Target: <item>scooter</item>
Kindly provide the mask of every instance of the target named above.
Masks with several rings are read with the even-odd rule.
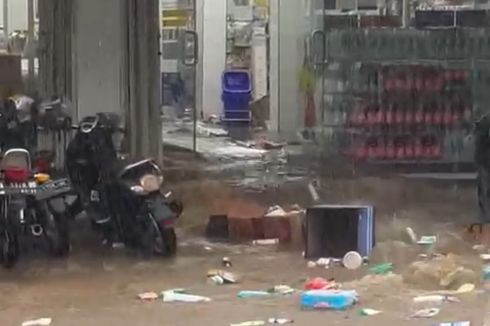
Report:
[[[0,184],[0,246],[1,250],[0,261],[5,268],[12,268],[18,260],[22,245],[32,242],[41,242],[47,245],[52,255],[58,257],[66,256],[70,250],[70,244],[69,221],[66,215],[66,209],[61,193],[50,192],[50,181],[48,175],[32,175],[31,159],[28,151],[19,147],[5,151],[1,163],[2,182]],[[71,189],[67,183],[62,193]]]
[[[72,127],[77,131],[73,139],[69,144],[66,153],[66,165],[69,177],[78,197],[77,201],[70,207],[73,216],[85,211],[91,220],[93,225],[103,235],[105,244],[113,246],[122,245],[143,251],[148,254],[164,256],[175,255],[177,248],[177,239],[175,231],[175,223],[182,213],[183,207],[181,203],[172,199],[171,194],[163,195],[160,189],[163,182],[163,174],[157,163],[151,158],[128,164],[123,160],[119,158],[112,137],[119,132],[124,132],[118,125],[118,116],[100,113],[94,116],[87,117],[80,122],[79,126]]]

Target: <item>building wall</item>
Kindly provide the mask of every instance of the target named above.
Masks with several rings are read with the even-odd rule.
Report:
[[[9,32],[16,30],[27,30],[27,0],[9,0]],[[0,0],[0,20],[2,27],[4,23],[3,18],[3,0]]]

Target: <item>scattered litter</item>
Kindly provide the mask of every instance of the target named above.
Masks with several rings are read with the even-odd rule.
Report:
[[[273,294],[288,295],[294,293],[295,291],[294,289],[287,285],[277,285],[267,291]]]
[[[377,315],[381,313],[382,312],[377,310],[366,308],[360,310],[360,315],[363,316],[372,316]]]
[[[264,321],[248,321],[246,322],[230,324],[230,326],[259,326],[266,325],[266,322]]]
[[[288,215],[288,213],[280,206],[276,205],[269,208],[265,216],[266,217],[284,217]]]
[[[475,245],[471,248],[476,251],[481,251],[486,249],[486,246],[481,244],[476,244],[478,245]]]
[[[294,323],[294,320],[289,319],[285,318],[269,318],[268,321],[269,324],[290,324]]]
[[[232,267],[232,263],[230,258],[228,257],[223,257],[222,260],[222,266],[227,268],[231,268]]]
[[[301,307],[305,309],[324,309],[339,310],[343,310],[355,304],[358,300],[358,293],[355,291],[347,291],[325,290],[311,290],[304,292],[301,296]]]
[[[410,316],[413,318],[431,318],[439,314],[440,310],[439,308],[427,308],[429,309],[424,309],[416,311],[415,313]]]
[[[441,304],[445,302],[457,303],[461,301],[458,298],[450,296],[442,295],[428,295],[424,296],[418,296],[414,298],[413,297],[413,302],[418,304],[421,303]]]
[[[204,248],[205,251],[211,251],[214,249],[210,248],[212,247],[206,246]]]
[[[22,323],[22,326],[48,326],[51,324],[52,320],[51,318],[39,318],[41,319],[26,321]]]
[[[416,234],[412,228],[411,227],[407,227],[406,230],[406,232],[411,242],[412,243],[414,244],[418,242]]]
[[[210,302],[211,300],[210,298],[202,296],[194,295],[183,293],[183,291],[181,290],[170,290],[162,292],[163,303],[164,302],[178,302],[191,303],[206,302]]]
[[[218,275],[213,275],[215,276],[208,277],[208,282],[215,285],[223,285],[225,282],[223,278]]]
[[[138,294],[138,298],[141,300],[146,301],[152,301],[158,299],[159,295],[157,293],[153,292],[144,292],[146,293],[142,293]]]
[[[238,282],[238,278],[233,273],[221,270],[209,270],[207,274],[208,278],[214,278],[217,280],[218,278],[222,280],[221,284],[234,284]]]
[[[244,291],[240,291],[237,295],[237,297],[242,298],[261,298],[268,297],[272,295],[270,292],[264,291],[254,291],[246,290]]]
[[[327,268],[329,267],[331,260],[330,258],[320,258],[314,263],[318,266],[324,267]]]
[[[327,281],[326,279],[320,277],[316,277],[307,281],[304,286],[305,291],[306,290],[336,290],[340,288],[340,284],[338,283],[333,279]]]
[[[435,236],[422,236],[418,242],[417,240],[417,244],[422,245],[432,245],[436,243],[437,241],[437,237]]]
[[[485,261],[490,261],[490,254],[480,254],[480,258]]]
[[[309,268],[313,268],[317,267],[317,266],[316,262],[312,261],[308,261],[307,266]]]
[[[255,245],[275,245],[279,243],[279,239],[275,238],[277,239],[264,239],[256,240],[252,241],[252,244]]]
[[[393,264],[391,263],[382,263],[384,264],[379,264],[374,266],[369,269],[370,273],[378,275],[382,275],[387,274],[393,271]]]
[[[359,253],[355,251],[351,251],[346,254],[345,255],[342,261],[344,267],[350,270],[355,270],[361,267],[363,263],[363,259],[361,255]]]
[[[475,285],[471,283],[467,283],[462,285],[456,290],[457,295],[458,294],[460,294],[469,293],[475,290]]]
[[[433,325],[435,326],[470,326],[470,321],[464,321],[460,322],[446,322]]]

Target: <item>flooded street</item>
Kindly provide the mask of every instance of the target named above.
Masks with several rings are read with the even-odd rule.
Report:
[[[428,292],[406,285],[399,274],[405,267],[401,262],[392,275],[369,278],[363,278],[368,272],[366,268],[356,271],[349,271],[340,267],[327,270],[320,268],[308,269],[300,252],[283,251],[279,248],[211,244],[199,239],[193,238],[182,242],[180,254],[173,260],[145,260],[123,250],[111,251],[75,252],[66,262],[43,259],[24,260],[14,271],[0,273],[0,311],[1,325],[20,325],[22,321],[44,317],[51,317],[55,325],[224,325],[252,320],[266,320],[272,317],[292,318],[297,325],[350,325],[354,323],[361,325],[433,325],[436,320],[445,321],[471,320],[473,325],[481,325],[485,312],[486,298],[479,290],[460,296],[461,303],[444,303],[438,316],[432,319],[422,320],[408,318],[416,307],[412,303],[412,297]],[[299,294],[261,299],[239,299],[236,294],[241,290],[265,290],[279,284],[285,284],[300,290],[308,277],[334,278],[343,284],[343,288],[357,290],[361,297],[357,306],[346,311],[301,311],[299,304]],[[207,296],[213,299],[208,303],[163,303],[161,299],[151,302],[140,302],[136,294],[149,291],[159,292],[173,288],[186,288],[189,293]],[[220,286],[209,284],[206,279],[207,270],[221,267],[221,258],[226,255],[231,259],[233,266],[230,270],[241,277],[240,283]],[[365,317],[359,315],[360,308],[369,308],[382,311],[381,315]]]

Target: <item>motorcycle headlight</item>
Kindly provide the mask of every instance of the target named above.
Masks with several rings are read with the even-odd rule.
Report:
[[[158,191],[163,181],[163,178],[155,175],[144,175],[140,180],[140,185],[143,189],[144,191],[148,193]]]

